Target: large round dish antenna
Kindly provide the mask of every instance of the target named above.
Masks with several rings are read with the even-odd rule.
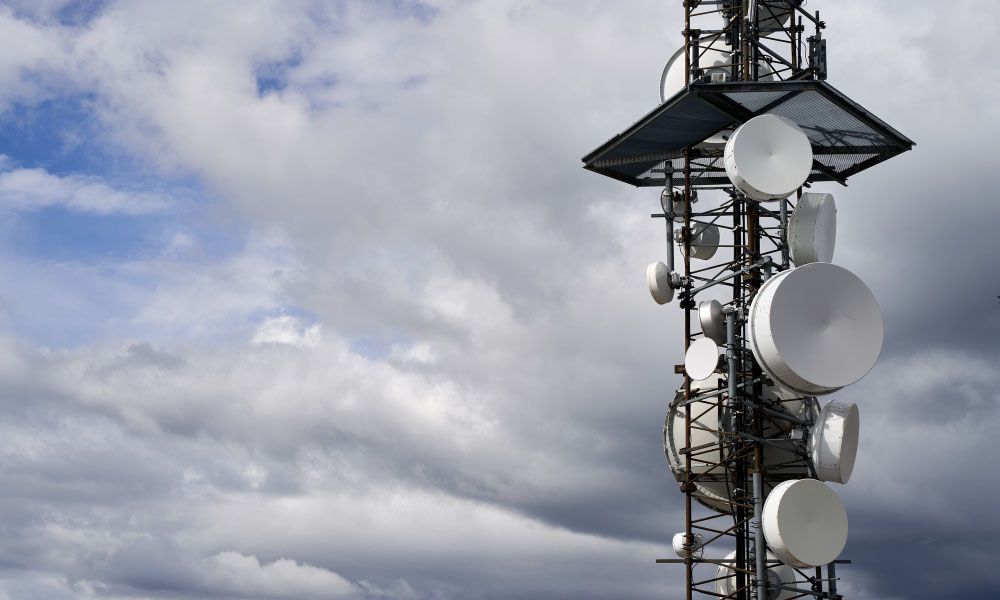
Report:
[[[752,351],[759,364],[776,383],[790,390],[806,395],[826,394],[856,382],[866,375],[874,365],[881,351],[884,333],[882,316],[877,301],[867,286],[853,273],[834,264],[817,262],[782,272],[769,279],[760,289],[751,304],[749,320],[749,339]]]
[[[717,569],[716,591],[721,597],[734,598],[737,594],[737,584],[735,566],[736,551],[731,551],[724,559]],[[796,574],[793,568],[784,564],[768,562],[766,573],[768,583],[773,586],[783,585],[793,587],[796,581]],[[768,600],[789,600],[800,596],[795,592],[777,587],[771,587],[768,594]],[[770,552],[766,554],[767,561],[774,561],[779,560]]]
[[[661,261],[648,264],[646,272],[647,284],[651,295],[656,303],[662,305],[668,303],[672,300],[674,294],[674,290],[672,286],[671,274],[667,266]]]
[[[730,430],[729,408],[718,404],[718,397],[691,403],[691,447],[702,449],[692,454],[691,471],[702,476],[695,482],[694,498],[705,506],[722,513],[732,512],[725,469],[719,465],[726,453],[719,443],[719,430]],[[685,436],[686,410],[676,404],[684,399],[684,391],[682,387],[676,391],[675,399],[665,419],[664,442],[669,467],[674,474],[682,473],[686,466],[685,456],[682,452],[685,448]],[[690,383],[692,396],[719,389],[724,378],[717,374],[707,379]]]
[[[824,407],[811,431],[810,442],[810,454],[818,479],[846,484],[850,478],[854,467],[858,447],[860,423],[859,412],[856,405],[836,402],[831,402]]]
[[[825,484],[814,479],[802,479],[783,482],[775,486],[764,502],[762,517],[762,527],[766,542],[777,558],[788,565],[801,568],[825,565],[835,560],[845,547],[848,531],[848,522],[845,509],[837,494]]]
[[[720,444],[719,431],[733,431],[729,410],[724,401],[720,406],[717,397],[691,403],[691,448],[699,449],[692,453],[691,472],[699,475],[693,496],[701,504],[720,513],[732,513],[731,490],[725,468],[719,465],[728,454],[728,450]],[[678,404],[685,399],[683,386],[676,391],[675,398],[666,416],[664,426],[664,447],[670,470],[676,474],[682,473],[686,466],[685,453],[685,437],[686,409]],[[810,475],[809,463],[795,453],[790,443],[785,447],[769,443],[764,450],[764,459],[769,478],[764,483],[765,494],[774,484],[774,479],[799,479]],[[796,394],[770,386],[764,386],[764,397],[766,401],[800,419],[806,419],[810,411],[814,414],[819,412],[814,399],[809,398],[804,401]],[[691,383],[692,397],[716,390],[725,385],[723,375],[714,374],[709,378]],[[765,437],[778,438],[785,432],[778,427],[777,421],[765,423]]]
[[[705,336],[721,346],[725,344],[727,336],[726,327],[726,320],[722,305],[718,300],[712,300],[700,302],[698,306],[698,313],[700,325]]]
[[[833,195],[826,193],[803,193],[788,221],[787,239],[791,261],[798,266],[814,262],[831,262],[834,253],[836,234],[836,207]]]
[[[790,121],[772,114],[765,114],[753,118],[737,128],[726,144],[724,155],[724,162],[727,175],[733,184],[750,198],[759,201],[772,201],[788,197],[806,181],[811,171],[813,159],[812,149],[809,140],[799,127]]]

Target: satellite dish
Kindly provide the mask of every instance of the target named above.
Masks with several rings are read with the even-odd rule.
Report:
[[[784,28],[794,11],[794,9],[788,1],[779,3],[769,2],[758,2],[758,28],[762,35],[770,31]],[[803,5],[805,0],[796,0],[794,5]]]
[[[772,201],[788,197],[806,181],[811,171],[813,159],[812,149],[808,138],[793,122],[773,114],[764,114],[751,119],[739,127],[725,145],[724,158],[726,173],[733,184],[750,198],[759,201]]]
[[[798,266],[814,262],[832,262],[836,236],[836,207],[833,196],[827,193],[804,193],[797,203],[788,223],[787,235],[790,257],[793,263]]]
[[[674,535],[672,539],[672,547],[677,556],[681,558],[696,557],[701,557],[703,552],[703,535],[699,534],[693,534],[693,551],[690,552],[684,548],[686,537],[686,532],[679,532]]]
[[[749,339],[752,352],[763,369],[778,385],[805,395],[826,394],[856,382],[866,375],[874,365],[881,351],[884,333],[883,322],[878,303],[868,287],[855,275],[842,267],[829,263],[818,262],[780,272],[763,284],[751,303],[749,322]]]
[[[702,49],[699,59],[699,67],[708,75],[710,80],[721,78],[726,82],[729,78],[731,71],[731,48],[720,35],[699,38],[698,44]],[[668,60],[661,76],[660,89],[660,99],[661,103],[667,100],[685,87],[685,49],[682,45]]]
[[[810,444],[810,454],[818,479],[846,484],[851,477],[858,448],[860,421],[857,405],[831,402],[824,407],[811,431]]]
[[[758,2],[758,27],[762,35],[770,31],[783,28],[788,22],[795,9],[788,5],[793,2],[795,6],[801,6],[805,4],[805,0],[786,0],[783,2]],[[725,11],[720,11],[724,26],[728,26],[730,22]]]
[[[729,409],[724,405],[718,407],[716,398],[696,402],[691,405],[691,447],[704,449],[691,457],[691,472],[701,475],[695,483],[694,498],[707,507],[722,513],[731,512],[728,488],[724,469],[718,465],[723,457],[723,451],[719,444],[718,429],[730,429]],[[682,473],[686,466],[685,456],[682,452],[685,448],[685,436],[686,410],[676,404],[684,399],[684,390],[682,386],[676,393],[674,402],[668,412],[665,420],[664,435],[665,450],[671,471],[676,474]],[[695,395],[718,389],[725,381],[718,373],[706,379],[691,382],[691,394]]]
[[[726,321],[722,305],[718,300],[700,302],[698,306],[698,315],[702,330],[705,336],[721,346],[727,342]]]
[[[718,366],[720,353],[719,347],[713,340],[706,338],[701,338],[691,343],[686,352],[684,365],[686,373],[694,380],[701,380],[709,378],[715,371]]]
[[[779,483],[765,499],[762,516],[762,527],[766,542],[777,558],[787,564],[798,568],[813,567],[829,564],[839,556],[845,546],[848,532],[848,520],[843,504],[835,492],[825,484],[814,479],[801,479]]]
[[[715,255],[719,247],[720,237],[720,230],[718,226],[711,224],[692,222],[691,225],[692,237],[690,243],[690,257],[702,260],[709,260]],[[685,250],[685,246],[679,241],[678,242],[682,254]],[[677,239],[681,237],[678,234]]]
[[[702,505],[721,513],[732,513],[732,507],[730,498],[731,488],[725,469],[719,465],[725,456],[725,447],[720,446],[719,431],[733,431],[729,409],[724,402],[720,407],[717,397],[691,403],[691,448],[699,449],[692,454],[691,472],[698,475],[693,496]],[[681,474],[686,467],[685,438],[686,409],[677,404],[684,400],[684,390],[682,386],[676,391],[674,400],[666,416],[664,426],[664,447],[669,467],[674,474]],[[799,457],[789,442],[787,448],[771,443],[764,448],[764,459],[769,477],[764,483],[766,493],[774,484],[774,479],[799,479],[810,476],[808,460]],[[818,412],[815,400],[810,398],[803,400],[800,395],[772,386],[764,386],[764,398],[769,402],[780,403],[784,410],[801,419],[805,419],[810,411]],[[717,373],[706,379],[691,382],[691,392],[693,396],[716,390],[725,385],[725,378]],[[765,436],[772,437],[780,434],[777,421],[765,423]]]
[[[738,591],[736,577],[735,566],[736,550],[726,555],[724,560],[717,569],[716,590],[720,597],[735,598]],[[771,585],[782,585],[794,587],[796,580],[795,570],[790,566],[778,563],[768,563],[766,572],[767,580]],[[768,600],[787,600],[800,597],[798,593],[788,590],[773,587],[769,589]],[[778,560],[773,553],[768,552],[765,557],[769,562]]]
[[[661,193],[660,200],[661,207],[664,213],[677,212],[673,210],[674,202],[674,197],[675,191],[669,188],[665,188]]]
[[[673,220],[676,222],[683,222],[686,212],[686,208],[684,198],[684,191],[675,187],[672,191],[665,189],[661,194],[661,207],[665,213],[673,211],[674,216]],[[698,202],[698,196],[696,190],[691,190],[690,197],[692,205]]]
[[[674,292],[671,279],[671,274],[666,265],[661,260],[647,265],[646,275],[648,287],[652,297],[656,303],[662,305],[668,303],[672,300]]]
[[[731,73],[732,49],[725,41],[723,36],[717,35],[700,38],[698,44],[701,48],[699,59],[699,66],[712,82],[724,82],[729,80]],[[668,60],[661,75],[660,86],[660,102],[662,103],[685,88],[685,49],[682,45]],[[722,147],[733,133],[730,128],[717,133],[700,144],[706,147]],[[771,81],[774,77],[774,69],[766,61],[759,61],[759,81]]]

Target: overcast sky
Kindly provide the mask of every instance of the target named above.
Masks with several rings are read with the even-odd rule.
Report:
[[[580,169],[580,157],[657,105],[661,66],[682,41],[680,0],[579,0],[135,1],[23,0],[0,7],[0,599],[392,599],[679,598],[681,569],[655,565],[682,524],[682,499],[662,459],[660,428],[681,357],[680,312],[653,304],[643,283],[646,262],[663,258],[662,224],[649,219],[659,191],[637,189]],[[1000,132],[999,3],[987,1],[810,0],[828,23],[830,82],[916,141],[916,149],[852,179],[848,188],[826,183],[839,208],[837,262],[862,276],[882,303],[887,331],[883,357],[869,377],[832,397],[860,404],[863,428],[858,466],[849,486],[837,486],[852,524],[840,589],[853,599],[1000,596],[997,443],[1000,430],[1000,250],[996,139]]]

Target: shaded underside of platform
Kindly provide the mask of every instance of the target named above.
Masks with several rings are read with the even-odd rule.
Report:
[[[729,185],[724,171],[721,144],[710,148],[701,143],[719,132],[732,129],[759,114],[775,114],[795,122],[810,139],[815,159],[809,181],[837,181],[844,183],[851,176],[912,148],[913,142],[824,81],[803,81],[696,83],[678,93],[628,128],[583,158],[585,168],[636,186],[662,186],[666,184],[666,173],[682,171],[684,151],[688,150],[693,163],[694,185]]]

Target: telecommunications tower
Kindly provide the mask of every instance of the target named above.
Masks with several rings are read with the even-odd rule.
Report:
[[[859,436],[859,407],[828,398],[834,392],[863,378],[874,365],[882,348],[883,326],[879,305],[867,286],[853,273],[832,263],[836,230],[836,208],[832,194],[813,191],[813,183],[836,182],[846,186],[847,178],[912,148],[914,143],[829,84],[827,80],[825,25],[818,12],[806,11],[805,0],[684,0],[684,45],[669,60],[660,79],[660,105],[584,158],[585,168],[635,186],[662,188],[656,219],[664,219],[667,239],[666,261],[649,264],[646,278],[652,298],[661,305],[675,301],[683,312],[685,361],[673,369],[684,381],[669,399],[663,432],[667,463],[685,498],[685,526],[672,542],[677,557],[656,562],[684,565],[687,600],[697,595],[718,598],[784,600],[802,597],[838,599],[836,564],[850,562],[839,558],[847,539],[847,515],[834,487],[851,478]]]

